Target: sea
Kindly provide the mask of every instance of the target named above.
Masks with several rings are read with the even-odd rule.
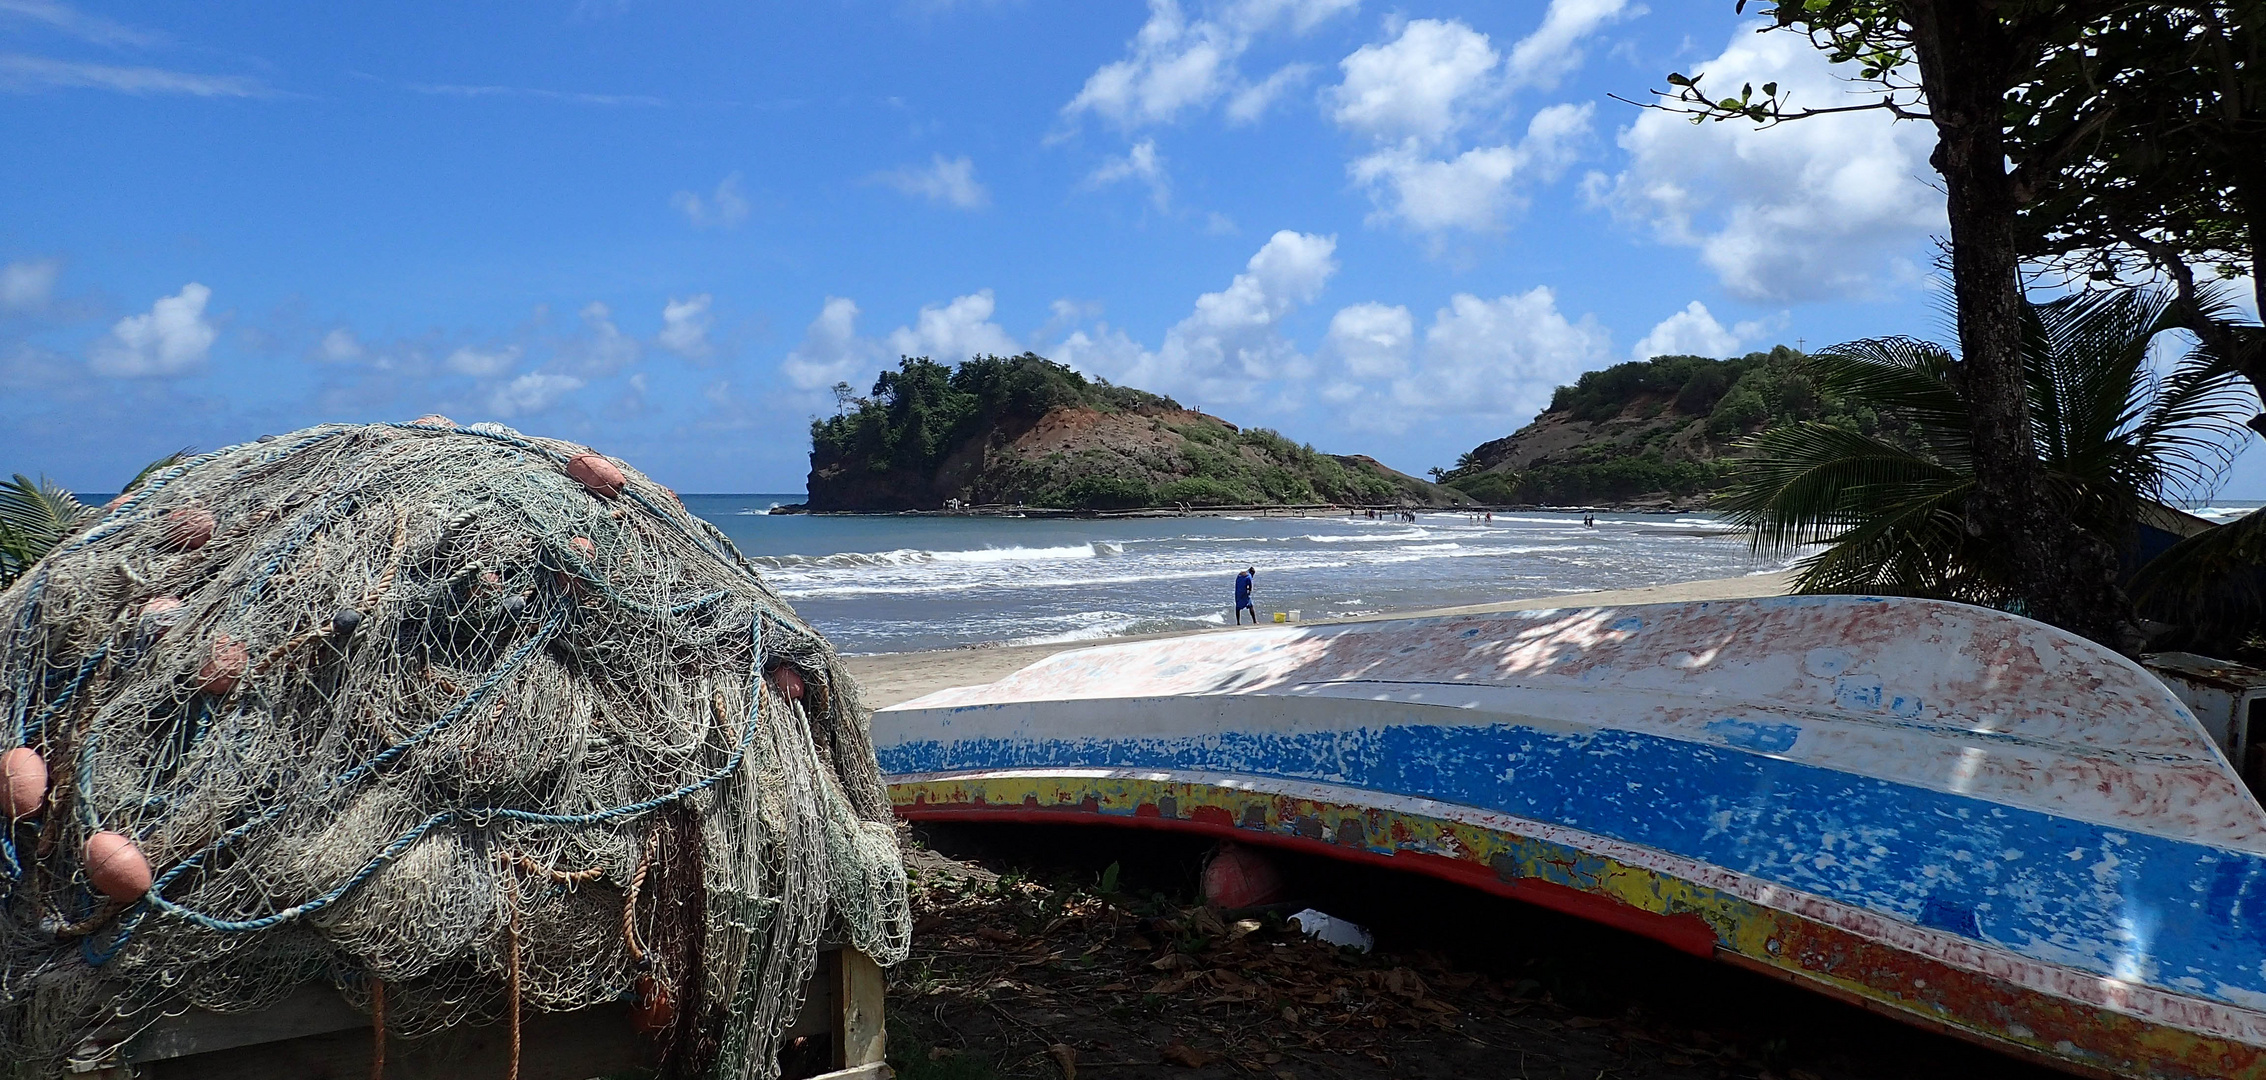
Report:
[[[1418,513],[1414,522],[1327,514],[1091,519],[886,515],[771,515],[772,507],[802,502],[801,493],[685,495],[686,507],[720,527],[785,598],[845,653],[879,653],[974,646],[1058,643],[1223,625],[1232,618],[1232,579],[1246,567],[1257,569],[1254,603],[1265,616],[1296,611],[1305,620],[1461,605],[1774,572],[1793,560],[1754,557],[1745,539],[1714,515],[1599,512],[1589,528],[1580,512],[1495,513],[1490,521],[1460,512]],[[2190,508],[2201,517],[2222,522],[2256,510],[2260,503],[2230,501]]]
[[[1787,561],[1754,559],[1745,540],[1710,515],[1599,513],[1590,528],[1578,512],[1495,513],[1491,521],[1460,512],[1419,513],[1413,522],[1326,514],[1087,519],[885,515],[770,515],[772,505],[801,502],[800,494],[683,495],[687,508],[719,526],[787,600],[845,653],[875,653],[987,645],[1054,643],[1222,625],[1231,620],[1233,578],[1246,567],[1257,570],[1254,603],[1266,618],[1295,611],[1304,620],[1468,604],[1771,572]]]

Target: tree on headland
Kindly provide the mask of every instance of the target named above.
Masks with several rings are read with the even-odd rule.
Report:
[[[1838,112],[1877,110],[1935,127],[1938,142],[1930,160],[1943,180],[1949,229],[1949,267],[1960,349],[1943,374],[1966,414],[1974,483],[1959,521],[1972,543],[1990,551],[2011,597],[2033,616],[2107,643],[2130,646],[2137,630],[2120,586],[2115,548],[2107,537],[2087,526],[2082,505],[2047,473],[2030,414],[2024,342],[2029,313],[2024,288],[2021,213],[2039,190],[2054,185],[2092,137],[2114,119],[2114,101],[2055,97],[2067,90],[2055,83],[2083,67],[2047,62],[2072,34],[2159,6],[2126,0],[1782,0],[1763,9],[1773,29],[1801,33],[1869,88],[1867,101],[1821,107],[1793,101],[1774,84],[1743,87],[1737,96],[1710,97],[1699,73],[1668,77],[1675,90],[1652,104],[1703,120],[1744,120],[1768,126]],[[2015,137],[2015,129],[2046,100],[2073,104],[2049,139]]]
[[[1903,438],[1892,440],[1814,421],[1773,426],[1753,438],[1753,455],[1717,505],[1748,532],[1758,552],[1775,556],[1815,548],[1797,564],[1795,591],[1909,595],[2024,608],[2020,579],[2004,548],[1977,539],[1969,525],[1987,466],[1976,452],[1972,415],[1955,356],[1939,344],[1889,337],[1836,346],[1805,360],[1824,392],[1868,401],[1902,426]],[[2237,419],[2247,390],[2209,354],[2193,352],[2159,377],[2149,362],[2152,341],[2176,319],[2177,297],[2159,289],[2093,292],[2024,308],[2024,385],[2038,472],[2083,527],[2129,551],[2143,500],[2161,500],[2204,491],[2220,476],[2245,434]]]

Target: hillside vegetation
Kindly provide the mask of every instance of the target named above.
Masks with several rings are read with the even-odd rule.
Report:
[[[896,371],[883,371],[867,397],[851,397],[842,386],[843,412],[813,421],[809,507],[814,510],[935,509],[954,498],[968,505],[1020,505],[1081,510],[1305,504],[1448,505],[1470,501],[1458,493],[1388,469],[1369,457],[1323,454],[1266,429],[1245,429],[1154,394],[1089,378],[1033,353],[1012,357],[982,356],[952,367],[924,358],[903,358]]]
[[[1613,503],[1696,504],[1724,483],[1742,451],[1745,437],[1777,421],[1816,420],[1872,435],[1881,431],[1884,420],[1866,405],[1821,392],[1801,368],[1802,354],[1783,346],[1722,360],[1686,355],[1662,356],[1585,373],[1571,386],[1558,387],[1547,410],[1521,430],[1473,449],[1437,479],[1487,504],[1594,505]]]

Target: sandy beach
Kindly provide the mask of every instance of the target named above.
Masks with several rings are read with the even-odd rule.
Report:
[[[1233,631],[1234,626],[1184,632],[1006,647],[957,649],[850,656],[845,662],[864,690],[866,704],[877,709],[947,688],[987,683],[1056,653],[1115,642]],[[1781,595],[1791,582],[1791,571],[1627,589],[1564,594],[1427,610],[1381,612],[1350,619],[1312,621],[1308,625],[1517,610],[1699,601]]]

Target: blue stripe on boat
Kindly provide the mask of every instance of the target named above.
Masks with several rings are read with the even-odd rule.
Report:
[[[1560,735],[1515,725],[1393,725],[1340,732],[1226,732],[1180,739],[975,738],[953,742],[910,741],[878,751],[886,773],[1053,767],[1203,770],[1329,782],[1449,802],[1568,826],[1647,846],[2097,975],[2205,996],[2252,1008],[2266,1007],[2266,857],[2148,835],[1759,755],[1622,730]],[[1769,724],[1727,719],[1724,741],[1770,753],[1792,737]],[[1136,711],[1141,701],[1112,703]]]

